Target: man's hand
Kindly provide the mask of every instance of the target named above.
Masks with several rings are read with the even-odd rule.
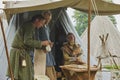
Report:
[[[49,52],[45,50],[44,50],[43,51],[45,54]]]
[[[77,56],[77,61],[76,59],[77,64],[81,64],[81,65],[86,63],[84,62],[78,57]]]
[[[47,40],[43,41],[41,41],[41,45],[44,46],[46,46],[50,44],[51,43]]]
[[[54,43],[52,42],[49,43],[51,48],[52,48]]]
[[[81,50],[79,49],[81,48],[76,48],[73,52],[74,56],[75,55],[79,54]]]

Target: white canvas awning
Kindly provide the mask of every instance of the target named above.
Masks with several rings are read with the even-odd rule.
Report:
[[[41,0],[31,0],[27,1],[22,1],[16,2],[16,3],[11,6],[13,7],[8,7],[3,10],[9,15],[10,14],[20,13],[29,11],[42,10],[53,9],[63,7],[70,7],[81,11],[88,12],[88,10],[89,0],[63,0],[57,1]],[[99,15],[108,15],[119,14],[120,12],[120,5],[106,2],[101,0],[92,0],[95,1],[97,10],[98,10]],[[92,12],[94,12],[94,8],[92,6]]]

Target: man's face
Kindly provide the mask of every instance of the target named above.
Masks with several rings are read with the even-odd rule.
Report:
[[[67,36],[68,42],[74,42],[75,38],[74,40],[74,35],[69,35]]]
[[[37,20],[36,25],[38,28],[39,28],[45,25],[46,20]]]
[[[45,24],[48,24],[50,21],[52,17],[53,16],[47,14],[45,15],[44,16],[46,20]]]

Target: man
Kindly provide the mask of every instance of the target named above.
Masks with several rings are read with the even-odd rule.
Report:
[[[66,38],[67,40],[68,41],[64,43],[62,48],[61,48],[63,52],[64,64],[65,65],[75,64],[73,65],[77,64],[80,65],[81,63],[81,65],[84,64],[86,64],[81,60],[80,56],[82,55],[82,50],[80,46],[80,45],[75,42],[75,37],[73,33],[68,33]],[[65,76],[67,80],[73,80],[72,76],[71,78],[71,73],[70,72],[66,70],[62,70],[62,71]],[[80,76],[77,74],[74,75],[73,73],[74,77],[75,75],[74,80],[78,80],[80,79],[76,76]]]
[[[25,23],[18,29],[14,38],[14,40],[12,44],[12,48],[10,52],[10,61],[12,69],[12,70],[14,77],[15,80],[31,80],[35,79],[33,77],[33,71],[31,58],[29,53],[31,53],[29,52],[35,48],[42,48],[40,47],[45,46],[49,44],[49,41],[48,40],[44,41],[39,41],[34,39],[35,28],[39,28],[43,26],[45,22],[45,18],[41,15],[34,15],[36,16],[32,17],[31,21],[29,21]],[[10,78],[10,75],[8,71],[8,75]]]
[[[62,48],[61,48],[63,52],[64,62],[65,65],[74,64],[85,64],[81,61],[80,56],[82,54],[82,50],[80,46],[80,45],[75,42],[75,37],[73,33],[68,33],[66,38],[67,40],[68,41],[64,43]]]
[[[56,72],[54,66],[55,66],[55,62],[54,57],[52,51],[50,53],[49,51],[46,55],[46,74],[50,79],[51,80],[56,80]],[[51,41],[50,40],[50,30],[48,24],[52,18],[52,15],[50,11],[45,11],[44,13],[43,11],[43,16],[44,16],[46,20],[45,24],[46,24],[44,28],[44,29],[46,33],[47,40]],[[54,45],[51,43],[53,45],[51,47]]]
[[[52,51],[51,51],[47,53],[46,54],[46,74],[50,79],[51,80],[56,80],[56,72],[54,67],[55,63],[54,57]],[[50,32],[48,24],[52,18],[52,15],[50,11],[45,11],[41,14],[45,17],[46,20],[45,25],[45,27],[40,28],[39,31],[39,39],[43,41],[45,40],[49,40],[50,42],[50,33],[48,32]],[[52,41],[50,44],[50,45],[52,49],[53,44]]]

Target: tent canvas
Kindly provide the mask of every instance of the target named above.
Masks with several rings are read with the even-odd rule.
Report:
[[[88,10],[89,0],[56,0],[58,1],[50,0],[52,1],[46,0],[47,1],[42,0],[38,0],[34,1],[35,0],[31,0],[29,1],[21,1],[17,2],[10,7],[8,7],[4,9],[5,11],[8,15],[11,14],[20,13],[30,11],[40,10],[53,9],[63,7],[70,7],[81,11],[88,12]],[[120,12],[120,5],[112,3],[109,3],[102,0],[91,0],[93,1],[92,4],[93,2],[92,6],[93,5],[91,9],[91,10],[94,14],[95,9],[96,10],[95,8],[97,8],[97,10],[100,16],[101,15],[106,15],[119,14]]]
[[[65,38],[67,33],[70,32],[75,33],[73,34],[77,37],[76,41],[80,43],[82,45],[80,41],[81,41],[75,29],[71,23],[72,23],[69,18],[67,13],[66,13],[65,9],[61,8],[53,10],[51,10],[53,15],[52,21],[51,21],[50,25],[52,32],[51,30],[52,40],[53,41],[55,46],[55,51],[53,52],[57,54],[55,55],[57,60],[58,60],[59,63],[57,65],[63,64],[61,63],[60,63],[62,54],[59,52],[63,42],[64,42],[66,38]],[[8,31],[9,30],[8,34],[6,34],[7,38],[7,42],[9,42],[6,44],[11,45],[11,43],[13,39],[16,29],[22,25],[24,21],[25,21],[29,20],[32,16],[41,12],[42,11],[32,11],[34,12],[29,12],[17,14],[18,15],[13,15],[13,18],[11,18],[10,23],[8,27]],[[7,62],[6,55],[2,53],[5,53],[4,44],[2,43],[1,48],[2,46],[1,51],[3,52],[0,52],[1,56],[0,60],[1,64],[2,64],[4,60],[5,64],[1,65],[3,67],[1,68],[0,69],[0,78],[5,79],[6,79],[5,74],[6,74],[7,66]],[[10,49],[12,47],[8,46],[9,51]],[[58,56],[59,53],[59,58]],[[4,41],[0,41],[2,42]],[[20,24],[17,24],[18,23]]]
[[[20,1],[14,3],[14,2],[9,2],[9,1],[7,2],[6,0],[6,4],[13,3],[15,4],[11,4],[11,6],[6,6],[8,7],[4,8],[4,10],[6,13],[8,20],[12,14],[20,13],[29,11],[42,10],[54,9],[62,7],[66,8],[69,7],[76,9],[81,11],[88,12],[89,8],[88,9],[89,4],[89,0],[56,0],[58,1],[50,0],[52,1],[48,0],[44,1],[45,0],[39,0],[33,1],[35,0],[32,0],[28,1]],[[92,3],[91,12],[97,15],[108,15],[119,14],[120,12],[120,6],[119,4],[109,3],[102,0],[92,0]],[[97,14],[96,12],[97,10]]]
[[[90,51],[91,55],[92,55],[97,58],[99,56],[105,58],[106,58],[106,62],[104,58],[103,64],[107,65],[106,64],[112,65],[111,64],[114,62],[110,63],[112,62],[110,61],[112,56],[114,56],[115,61],[117,64],[118,65],[120,64],[119,59],[120,59],[119,56],[120,48],[119,50],[120,46],[120,41],[119,43],[120,36],[120,32],[118,30],[113,24],[110,19],[106,16],[96,16],[91,23],[91,28],[90,32],[91,32],[90,36],[92,37],[90,39],[91,43],[90,41],[91,53]],[[86,45],[87,47],[87,28],[82,35],[81,37],[85,47]],[[104,47],[101,40],[99,37],[100,37],[100,36],[105,38],[108,33],[108,37],[106,41]],[[111,57],[110,55],[109,53],[111,53]]]
[[[39,1],[40,1],[42,0],[37,0],[38,2],[37,6],[34,2],[36,1],[31,0],[29,1],[28,2],[24,1],[16,2],[16,4],[11,5],[14,7],[8,7],[3,10],[6,12],[7,17],[11,18],[10,17],[11,13],[12,15],[17,13],[21,13],[30,11],[40,10],[55,9],[59,8],[60,7],[66,7],[64,8],[70,7],[83,11],[87,12],[88,10],[88,0],[65,0],[54,2],[47,2],[43,4],[40,3],[39,5]],[[120,5],[118,5],[110,3],[105,2],[101,0],[96,0],[98,10],[100,15],[104,15],[117,14],[120,12]],[[77,41],[80,42],[80,40],[77,33],[71,24],[71,22],[67,22],[69,23],[66,22],[70,20],[67,17],[66,19],[67,15],[63,15],[65,16],[59,21],[63,21],[61,22],[59,22],[63,25],[68,27],[63,27],[65,31],[65,32],[70,31],[74,33],[75,35],[76,37],[77,35]],[[15,33],[15,27],[12,28],[14,28],[12,34]],[[29,2],[32,3],[30,2],[34,3],[30,5],[33,5],[31,6],[30,7]],[[3,76],[4,78],[5,74],[1,74],[0,76]],[[19,6],[22,4],[25,3],[25,4],[21,6],[25,6],[23,7]],[[92,7],[92,12],[94,12],[94,10]],[[20,18],[19,15],[18,18]],[[108,7],[109,5],[109,9]],[[26,14],[28,13],[24,13]],[[16,27],[16,24],[15,25]],[[4,51],[5,53],[5,50]]]
[[[10,50],[12,41],[15,34],[15,24],[13,23],[17,20],[15,19],[16,17],[15,16],[11,18],[11,20],[9,26],[8,25],[7,20],[4,14],[2,14],[1,19],[3,23],[6,37],[8,49],[9,52]],[[0,80],[6,80],[6,72],[8,64],[6,55],[6,51],[5,50],[3,38],[2,31],[0,31],[0,65],[1,63],[0,68]]]

